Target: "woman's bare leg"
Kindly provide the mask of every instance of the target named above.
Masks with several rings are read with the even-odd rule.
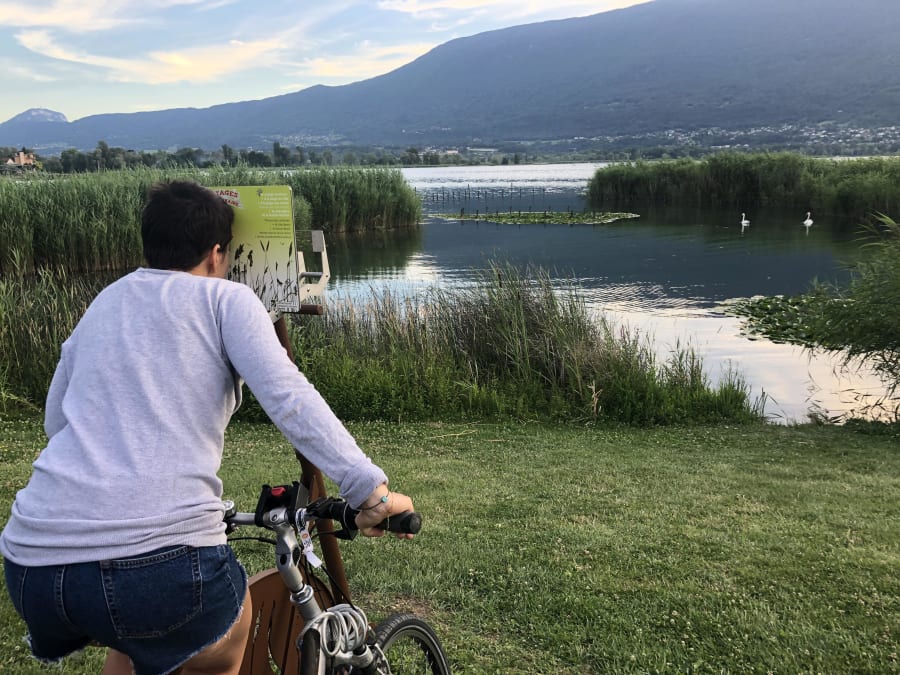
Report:
[[[100,675],[133,675],[133,667],[130,658],[123,653],[110,648],[107,652],[107,655]]]
[[[189,660],[178,671],[179,675],[238,675],[249,635],[252,622],[252,608],[249,588],[245,595],[239,618],[224,637]]]

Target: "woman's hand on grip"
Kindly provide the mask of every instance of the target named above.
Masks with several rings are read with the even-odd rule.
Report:
[[[387,518],[414,510],[412,500],[404,494],[387,490],[385,485],[381,485],[367,498],[360,508],[360,512],[355,519],[361,535],[372,537],[379,537],[385,535],[385,530],[375,527]],[[397,538],[410,539],[415,535],[402,533],[396,533]]]

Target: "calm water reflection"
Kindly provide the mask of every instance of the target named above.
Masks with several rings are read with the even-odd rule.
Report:
[[[797,293],[806,289],[811,279],[846,280],[845,264],[856,256],[857,225],[814,215],[816,222],[809,230],[801,225],[806,213],[766,211],[747,214],[751,226],[742,229],[740,213],[706,209],[640,209],[641,219],[606,226],[510,225],[437,218],[436,214],[480,213],[501,211],[583,210],[585,183],[600,164],[404,169],[406,178],[422,197],[426,216],[422,229],[414,233],[391,233],[329,241],[333,295],[358,298],[384,288],[403,294],[417,293],[437,284],[442,286],[468,284],[491,260],[540,265],[558,277],[577,278],[591,307],[652,336],[658,352],[663,356],[677,344],[693,344],[701,355],[713,381],[732,365],[743,373],[757,395],[764,390],[770,398],[766,411],[777,420],[803,420],[812,403],[833,415],[854,408],[852,390],[881,391],[874,377],[836,378],[830,359],[808,359],[799,349],[762,340],[751,341],[741,336],[739,321],[723,313],[722,303],[735,297]]]

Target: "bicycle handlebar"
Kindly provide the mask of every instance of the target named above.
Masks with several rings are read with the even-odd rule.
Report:
[[[314,502],[307,507],[307,512],[311,515],[318,518],[328,518],[339,522],[346,530],[351,531],[358,530],[355,520],[360,511],[352,508],[343,500],[330,498]],[[374,528],[396,533],[417,534],[421,528],[421,516],[417,512],[408,511],[395,516],[386,518]]]
[[[254,525],[266,528],[263,515],[273,509],[285,509],[288,518],[292,524],[302,526],[302,523],[294,523],[294,518],[299,518],[299,513],[304,511],[309,519],[330,519],[339,522],[345,534],[344,538],[353,538],[357,533],[356,517],[361,511],[351,508],[345,500],[331,497],[321,498],[307,505],[304,509],[300,507],[302,490],[301,486],[296,482],[290,486],[264,486],[256,510],[254,514],[237,512],[231,503],[227,509],[224,518],[229,528],[244,525]],[[373,528],[395,533],[416,534],[420,531],[422,520],[420,514],[412,510],[385,519]]]

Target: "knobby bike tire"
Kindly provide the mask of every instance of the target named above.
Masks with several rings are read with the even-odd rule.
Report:
[[[395,614],[382,621],[375,629],[376,641],[385,655],[392,675],[411,675],[415,674],[450,675],[449,661],[434,630],[426,622],[411,614]]]

